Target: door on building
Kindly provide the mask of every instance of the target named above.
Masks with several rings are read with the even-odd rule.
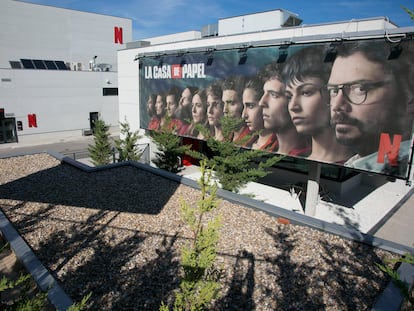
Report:
[[[2,118],[4,119],[0,119],[0,143],[11,143],[18,142],[17,130],[16,129],[16,123],[15,118]]]
[[[95,123],[99,118],[99,113],[97,112],[90,112],[89,114],[90,128],[94,134],[95,125]]]

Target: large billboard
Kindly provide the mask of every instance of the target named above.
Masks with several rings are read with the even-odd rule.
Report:
[[[411,161],[414,107],[414,56],[412,40],[404,39],[398,42],[381,39],[360,40],[306,44],[292,44],[258,47],[245,47],[230,49],[170,54],[141,57],[139,69],[140,93],[140,126],[145,129],[158,130],[164,125],[171,127],[179,135],[204,140],[208,134],[218,140],[230,139],[237,145],[319,162],[345,166],[359,170],[383,174],[408,180]],[[229,137],[225,137],[222,130],[224,118],[236,119],[237,126]],[[201,125],[207,131],[199,131]]]

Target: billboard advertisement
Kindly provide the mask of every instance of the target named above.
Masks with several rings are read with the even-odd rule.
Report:
[[[365,39],[349,41],[239,48],[163,55],[140,58],[139,72],[140,94],[140,128],[158,131],[165,123],[179,135],[204,140],[208,134],[218,140],[229,139],[241,147],[259,149],[270,152],[382,174],[402,179],[408,179],[411,158],[414,109],[414,48],[410,39],[392,43],[385,39]],[[228,138],[223,136],[222,125],[223,117],[238,120],[237,126]],[[199,131],[200,126],[207,131]]]

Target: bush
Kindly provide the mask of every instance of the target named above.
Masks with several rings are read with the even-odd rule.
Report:
[[[131,132],[129,123],[126,121],[120,123],[121,127],[121,138],[114,141],[116,149],[118,153],[118,162],[125,161],[138,161],[141,157],[143,153],[138,150],[137,141],[142,137],[138,133],[138,131],[134,132]]]
[[[263,151],[251,149],[243,149],[230,140],[230,133],[239,125],[232,118],[224,117],[222,123],[223,134],[225,138],[223,141],[219,141],[210,136],[207,136],[207,145],[212,151],[209,157],[209,167],[215,167],[215,176],[219,181],[223,189],[237,193],[245,185],[249,182],[255,181],[267,175],[266,169],[280,161],[283,156],[279,156],[273,155],[269,157],[269,153]],[[245,136],[246,142],[251,136]]]
[[[110,141],[109,128],[103,120],[98,119],[94,122],[95,126],[93,136],[94,134],[94,145],[89,145],[88,148],[89,156],[91,159],[93,164],[97,166],[100,165],[106,165],[111,163],[112,151]]]
[[[159,168],[166,170],[173,173],[177,173],[183,169],[181,158],[182,155],[187,153],[191,150],[191,145],[183,145],[180,137],[175,134],[175,129],[168,126],[168,125],[163,127],[158,131],[152,131],[150,134],[154,142],[157,146],[158,150],[155,154],[156,155],[154,159],[152,159],[153,163]]]
[[[180,289],[175,298],[173,311],[185,310],[208,310],[213,300],[219,296],[222,273],[215,265],[217,244],[219,239],[219,230],[221,227],[220,217],[218,216],[204,224],[204,217],[218,206],[218,200],[216,195],[217,185],[212,182],[212,170],[207,168],[207,162],[205,160],[200,163],[201,176],[198,182],[201,188],[201,197],[196,206],[192,206],[186,202],[182,202],[181,209],[182,217],[193,233],[193,241],[182,248],[181,255],[181,263],[184,273],[180,283]],[[163,302],[159,310],[163,311],[170,310]]]

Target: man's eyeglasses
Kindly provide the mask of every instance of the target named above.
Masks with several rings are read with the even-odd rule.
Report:
[[[346,84],[338,85],[328,85],[327,88],[329,94],[331,98],[335,97],[339,94],[339,90],[341,90],[346,100],[352,104],[357,105],[361,105],[366,101],[369,90],[370,91],[381,87],[388,83],[387,81],[381,81],[377,82],[358,82]]]

